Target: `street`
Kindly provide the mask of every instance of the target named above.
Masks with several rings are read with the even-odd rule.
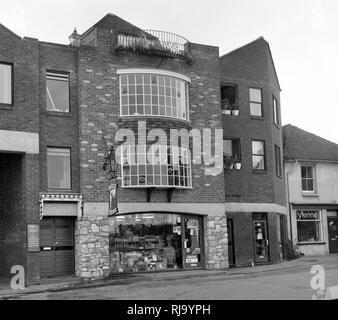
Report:
[[[77,300],[131,300],[135,299],[140,300],[197,300],[201,299],[214,300],[252,299],[261,300],[272,300],[276,299],[295,300],[311,300],[313,295],[316,293],[311,287],[311,280],[314,275],[310,273],[312,265],[318,265],[318,262],[309,260],[308,264],[290,268],[266,270],[262,270],[258,266],[255,272],[240,273],[241,269],[237,269],[236,273],[224,275],[215,275],[204,277],[190,277],[186,279],[157,279],[149,281],[137,281],[133,283],[104,285],[106,286],[81,289],[59,292],[48,292],[33,294],[26,294],[16,297],[16,299],[41,300],[60,300],[58,299]],[[325,282],[326,288],[336,286],[338,286],[338,266],[336,261],[321,264],[325,269]]]

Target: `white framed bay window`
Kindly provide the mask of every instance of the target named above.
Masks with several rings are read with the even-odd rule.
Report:
[[[120,102],[120,116],[149,116],[170,117],[179,119],[189,121],[189,101],[188,86],[191,81],[189,77],[173,72],[154,69],[125,69],[116,71],[119,76]]]
[[[146,146],[139,147],[124,146],[121,153],[122,181],[122,187],[127,188],[147,188],[151,187],[162,188],[175,188],[188,189],[192,188],[191,156],[189,150],[182,147],[152,146],[147,150]]]
[[[318,242],[319,243],[323,242],[323,233],[322,212],[319,210],[296,210],[297,226],[297,235],[299,243],[314,243]]]

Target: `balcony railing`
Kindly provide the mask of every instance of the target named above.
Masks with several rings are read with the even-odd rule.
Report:
[[[139,32],[131,31],[118,31],[118,42],[117,51],[121,53],[126,52],[130,52],[153,55],[157,55],[169,57],[181,57],[188,60],[190,63],[192,60],[192,56],[189,49],[189,41],[181,36],[171,33],[161,31],[153,30],[144,30]]]

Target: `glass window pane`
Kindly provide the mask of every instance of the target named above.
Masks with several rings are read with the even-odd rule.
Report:
[[[261,89],[251,88],[250,89],[250,101],[252,102],[256,102],[260,103],[262,102],[261,93]]]
[[[253,168],[259,170],[263,170],[265,169],[264,162],[264,157],[262,156],[253,156]]]
[[[252,153],[255,155],[264,155],[264,145],[263,141],[252,141]]]
[[[69,112],[69,81],[50,79],[47,78],[46,84],[47,86],[47,110],[49,111],[64,112]]]
[[[57,189],[71,189],[71,178],[70,155],[70,149],[54,148],[47,148],[47,157],[48,179],[48,188]]]
[[[12,104],[12,66],[10,65],[4,64],[0,64],[0,103],[7,104]]]
[[[228,155],[229,156],[233,155],[232,144],[232,140],[224,140],[223,143],[223,149],[224,155]]]
[[[250,103],[250,114],[254,116],[258,116],[261,117],[262,115],[262,111],[261,104],[255,103]]]

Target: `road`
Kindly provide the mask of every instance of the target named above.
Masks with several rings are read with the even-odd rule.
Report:
[[[300,300],[311,300],[315,293],[311,287],[311,279],[313,276],[310,272],[312,265],[307,265],[292,269],[276,270],[272,270],[256,273],[224,275],[220,276],[196,277],[184,279],[180,279],[143,281],[134,283],[113,285],[60,292],[48,292],[36,294],[26,294],[18,297],[15,299],[36,300],[61,300],[65,299],[70,300],[130,300],[134,299],[141,300],[196,300],[200,299],[215,300],[251,299],[260,300],[272,300],[276,299],[291,300],[295,299]],[[324,265],[325,269],[325,281],[326,287],[338,286],[338,264],[330,264]]]

